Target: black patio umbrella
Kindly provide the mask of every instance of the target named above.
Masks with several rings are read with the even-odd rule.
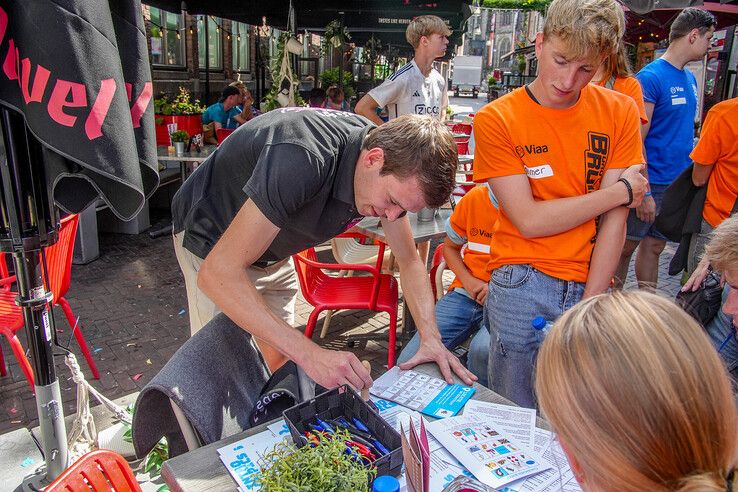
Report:
[[[0,225],[0,247],[13,255],[18,281],[18,304],[22,307],[34,371],[42,450],[47,464],[46,477],[53,480],[67,465],[66,439],[59,388],[53,361],[55,332],[52,318],[48,315],[50,295],[44,287],[39,253],[44,246],[55,243],[58,220],[57,206],[68,212],[79,212],[99,197],[121,218],[129,219],[137,214],[158,183],[152,104],[152,86],[140,0],[33,0],[0,0],[0,118],[6,157],[0,164],[2,221]]]

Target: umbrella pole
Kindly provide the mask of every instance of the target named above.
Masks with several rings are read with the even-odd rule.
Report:
[[[2,199],[2,223],[0,227],[0,248],[4,252],[12,253],[18,284],[17,304],[22,308],[29,349],[31,353],[35,384],[36,400],[41,436],[41,449],[46,463],[45,480],[51,481],[61,474],[67,466],[68,458],[67,439],[59,383],[56,375],[53,357],[53,341],[55,336],[52,318],[49,314],[51,295],[44,287],[40,257],[42,248],[57,241],[57,221],[50,189],[46,181],[42,145],[27,129],[22,116],[6,108],[1,108],[0,117],[7,159],[1,163],[0,171]]]

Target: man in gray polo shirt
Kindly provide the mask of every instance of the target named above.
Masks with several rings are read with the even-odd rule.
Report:
[[[297,284],[290,256],[329,239],[351,227],[364,216],[381,216],[383,228],[400,268],[403,291],[422,338],[417,362],[436,361],[449,383],[454,372],[468,385],[476,378],[442,345],[434,315],[434,305],[425,267],[417,256],[406,212],[442,205],[453,189],[457,160],[456,143],[442,124],[427,117],[405,116],[377,128],[363,117],[344,112],[286,107],[266,114],[239,128],[188,178],[172,200],[175,250],[185,278],[193,334],[220,310],[254,337],[268,366],[273,371],[290,358],[315,381],[328,389],[345,383],[359,389],[371,386],[371,376],[353,353],[325,350],[292,328]]]

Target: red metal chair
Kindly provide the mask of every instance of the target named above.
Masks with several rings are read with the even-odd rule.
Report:
[[[469,123],[455,123],[451,128],[451,132],[460,134],[462,133],[467,135],[471,135],[473,126]]]
[[[381,273],[381,259],[384,254],[385,245],[380,242],[377,265],[373,266],[365,264],[343,264],[323,263],[318,261],[314,248],[308,249],[293,256],[301,290],[307,302],[314,307],[308,319],[304,334],[311,339],[320,313],[325,310],[354,309],[362,309],[389,313],[390,320],[389,331],[388,368],[394,367],[395,357],[398,299],[398,284],[394,276]],[[335,277],[327,275],[323,270],[332,270],[337,271],[348,270],[369,272],[372,276],[351,276]],[[352,236],[351,232],[341,237]],[[355,237],[362,237],[359,233]]]
[[[467,155],[469,152],[469,147],[470,135],[466,135],[464,136],[458,136],[454,137],[455,141],[457,145],[458,153],[460,155]]]
[[[443,286],[443,272],[446,268],[446,263],[443,254],[444,243],[438,245],[434,253],[429,274],[431,286],[435,300],[437,301],[441,299],[445,293]]]
[[[52,294],[52,304],[59,305],[64,313],[78,343],[95,379],[99,379],[99,373],[85,340],[80,327],[68,302],[64,297],[69,289],[71,274],[71,268],[75,236],[78,223],[78,215],[71,215],[61,220],[61,225],[57,242],[45,249],[49,276],[46,280],[48,287]],[[22,309],[16,305],[15,300],[17,293],[6,288],[0,288],[0,333],[6,337],[32,389],[34,388],[34,379],[32,370],[24,351],[15,333],[24,325]],[[0,347],[0,375],[5,376],[7,371],[2,352]],[[0,285],[6,287],[15,282],[15,276],[10,276],[0,280]],[[0,265],[0,273],[4,269]]]
[[[233,133],[234,129],[233,129],[220,128],[216,129],[216,138],[218,142],[218,146],[219,145],[223,142],[226,137]]]
[[[142,491],[130,466],[124,458],[113,451],[100,449],[87,453],[69,467],[46,488],[43,492],[79,492],[84,491],[103,492],[138,492]]]

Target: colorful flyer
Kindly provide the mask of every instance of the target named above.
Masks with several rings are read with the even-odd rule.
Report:
[[[400,370],[398,366],[395,366],[375,381],[370,391],[374,396],[395,402],[406,407],[436,418],[444,418],[456,415],[475,392],[474,388],[457,384],[450,385],[441,379],[425,374],[411,370]]]
[[[259,473],[262,457],[269,451],[273,449],[276,444],[285,440],[285,436],[278,436],[269,429],[258,434],[243,439],[218,449],[219,457],[238,486],[239,490],[248,491],[255,491],[260,490],[257,480]]]
[[[494,424],[478,420],[474,417],[465,415],[436,421],[428,424],[427,429],[452,455],[480,481],[496,489],[509,483],[551,468],[550,464],[536,453],[523,448],[495,428]]]

